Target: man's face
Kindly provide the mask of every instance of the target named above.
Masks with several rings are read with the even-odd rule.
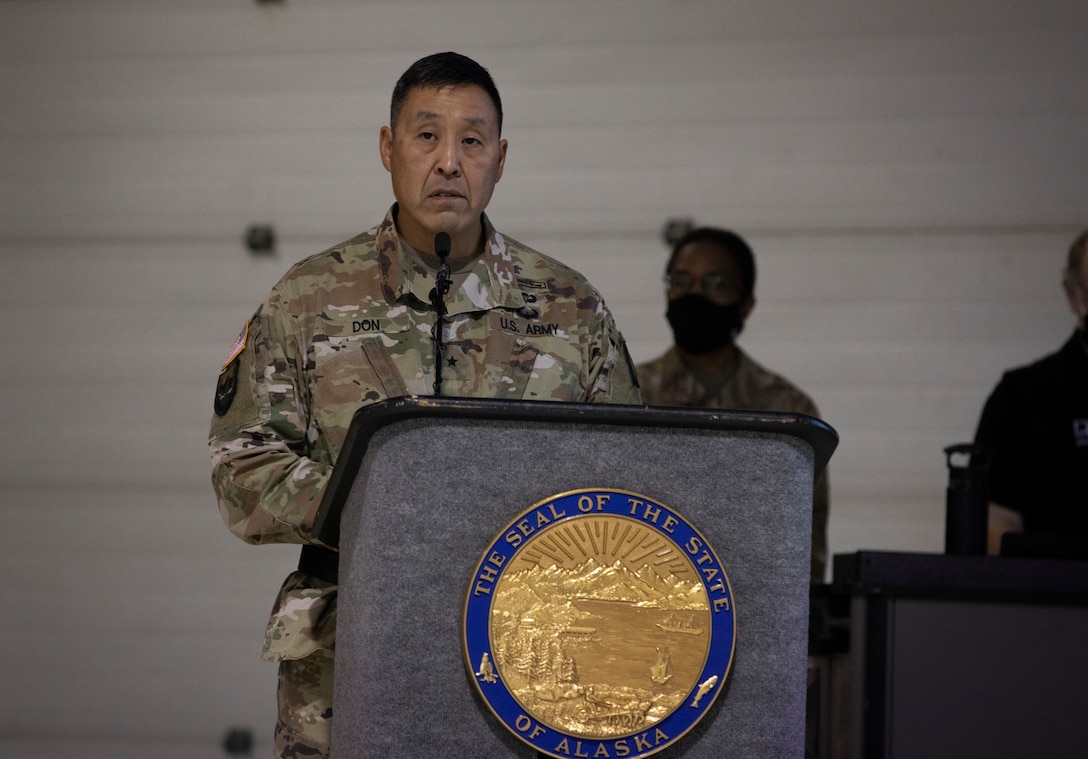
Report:
[[[1072,281],[1066,280],[1064,286],[1070,307],[1077,319],[1077,326],[1082,332],[1088,328],[1088,254],[1082,260],[1078,277]]]
[[[444,230],[452,236],[452,257],[470,256],[479,252],[482,230],[480,219],[502,174],[507,150],[507,140],[500,139],[497,112],[488,94],[476,85],[434,88],[415,88],[409,92],[394,128],[381,127],[380,149],[383,166],[390,172],[394,194],[399,206],[397,222],[400,234],[412,247],[427,252],[433,251],[434,234]]]

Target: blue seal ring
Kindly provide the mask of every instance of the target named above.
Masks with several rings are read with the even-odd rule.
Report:
[[[660,751],[683,737],[702,719],[724,687],[734,654],[736,625],[732,592],[725,570],[706,538],[676,511],[644,495],[615,489],[585,489],[566,492],[540,501],[514,518],[483,552],[465,595],[463,652],[467,669],[486,705],[511,733],[540,752],[553,757],[645,757]],[[667,645],[657,645],[657,661],[648,667],[628,661],[640,630],[648,640],[680,642],[683,655],[675,658]],[[529,618],[524,599],[550,595],[553,604]],[[625,626],[608,630],[609,616],[585,608],[620,610]],[[669,691],[672,659],[684,661]],[[634,687],[625,683],[637,676],[659,684]],[[628,581],[609,584],[602,579],[607,575]],[[521,606],[503,601],[521,597]]]

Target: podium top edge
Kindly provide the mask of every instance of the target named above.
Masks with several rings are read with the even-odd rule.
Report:
[[[808,443],[814,452],[814,473],[818,475],[824,468],[838,444],[838,434],[830,425],[814,417],[795,413],[542,401],[507,400],[453,397],[430,397],[410,395],[381,401],[359,408],[356,412],[315,516],[314,533],[326,545],[338,545],[340,511],[370,440],[383,427],[414,419],[456,419],[561,424],[605,425],[648,428],[696,429],[755,432],[790,436]]]
[[[738,410],[542,401],[513,401],[483,398],[431,397],[410,395],[381,401],[356,410],[353,426],[359,425],[364,435],[392,423],[417,417],[452,418],[582,424],[600,424],[641,427],[667,427],[760,432],[789,435],[808,442],[815,452],[815,472],[822,471],[840,441],[837,431],[821,419],[799,413]]]
[[[852,595],[894,596],[921,598],[956,597],[974,600],[1011,600],[1060,601],[1088,605],[1088,563],[1082,559],[1060,559],[868,550],[861,550],[853,553],[834,554],[832,591]]]

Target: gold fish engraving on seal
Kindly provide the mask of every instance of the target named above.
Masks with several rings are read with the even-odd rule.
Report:
[[[494,589],[489,625],[494,669],[519,704],[538,721],[567,734],[594,739],[614,738],[651,727],[685,703],[707,662],[712,619],[707,595],[696,567],[680,547],[643,522],[623,516],[586,516],[569,519],[536,532],[520,547]]]

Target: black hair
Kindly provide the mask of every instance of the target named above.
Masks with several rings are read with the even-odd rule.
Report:
[[[732,257],[740,271],[743,296],[747,297],[754,293],[756,270],[754,255],[749,245],[739,234],[729,230],[711,227],[699,227],[684,234],[673,246],[666,268],[666,274],[670,272],[680,250],[690,244],[700,242],[711,242],[716,244]]]
[[[391,103],[390,128],[396,130],[397,120],[410,91],[416,88],[432,88],[474,85],[481,87],[490,96],[497,113],[499,134],[501,134],[503,114],[500,96],[492,78],[487,70],[475,61],[463,55],[452,52],[444,52],[430,55],[420,59],[411,65],[401,76],[394,88]]]

